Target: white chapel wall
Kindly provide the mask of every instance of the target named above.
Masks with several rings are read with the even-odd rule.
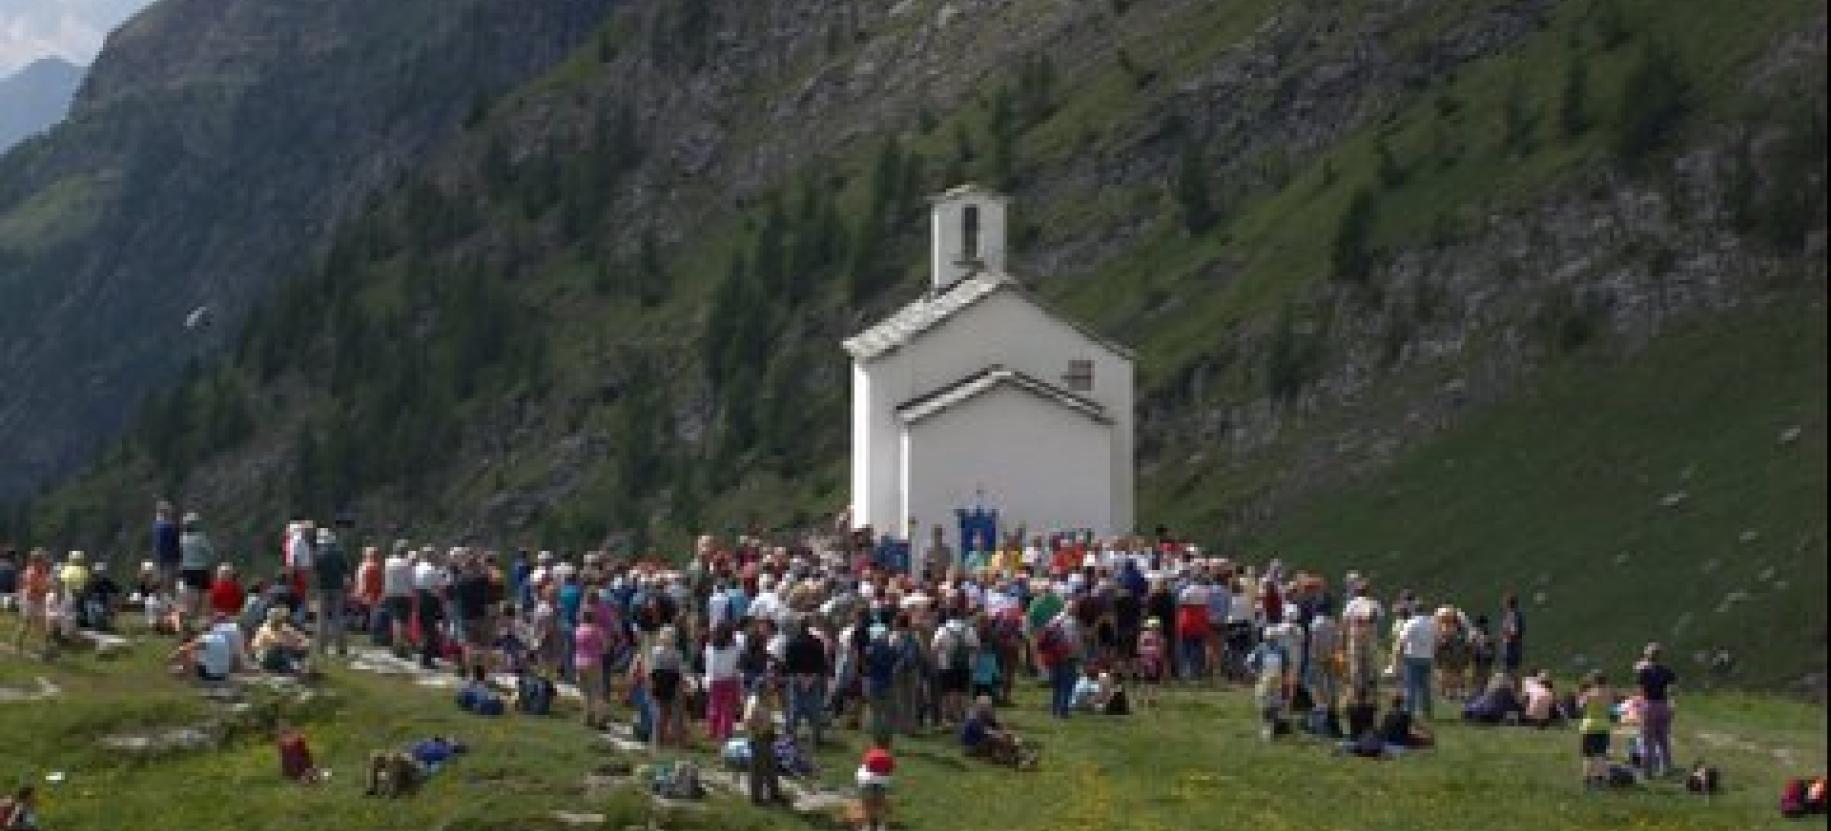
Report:
[[[1012,531],[1022,524],[1034,533],[1085,526],[1104,536],[1114,531],[1112,480],[1107,474],[1112,427],[1031,393],[1004,385],[907,427],[906,512],[921,525],[919,544],[926,544],[929,529],[938,522],[945,527],[950,545],[959,546],[955,509],[974,505],[982,488],[988,505],[1000,509],[1000,532]]]

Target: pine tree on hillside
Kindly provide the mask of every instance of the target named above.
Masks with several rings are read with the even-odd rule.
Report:
[[[1179,208],[1184,228],[1192,235],[1200,235],[1212,228],[1218,219],[1218,214],[1212,202],[1205,158],[1201,144],[1196,140],[1187,138],[1173,183],[1173,189]]]
[[[1016,145],[1018,133],[1013,95],[1008,86],[1001,86],[994,95],[988,128],[992,145],[989,162],[989,176],[993,187],[1008,191],[1014,186],[1016,178]]]
[[[1332,248],[1333,275],[1336,280],[1354,283],[1363,283],[1370,277],[1373,263],[1370,241],[1376,203],[1372,190],[1364,186],[1355,192],[1340,221]]]
[[[1588,102],[1588,73],[1587,62],[1580,56],[1576,56],[1568,67],[1559,107],[1559,126],[1566,138],[1575,138],[1588,130],[1590,123],[1587,110]]]
[[[1516,75],[1509,84],[1502,106],[1502,145],[1508,154],[1514,156],[1529,156],[1537,146],[1535,138],[1540,118],[1531,102],[1529,92],[1523,77]]]
[[[1642,52],[1638,62],[1628,75],[1621,100],[1620,129],[1616,144],[1617,154],[1628,162],[1636,161],[1672,141],[1691,108],[1691,89],[1676,55],[1669,48],[1651,43]]]

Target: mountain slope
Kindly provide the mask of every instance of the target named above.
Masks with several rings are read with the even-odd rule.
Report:
[[[0,154],[20,141],[44,130],[64,118],[83,76],[83,68],[56,57],[37,60],[0,80]]]
[[[318,248],[327,229],[501,91],[548,67],[594,30],[612,0],[586,0],[528,8],[498,0],[300,3],[162,0],[112,33],[63,125],[0,160],[0,350],[0,444],[16,450],[0,468],[0,493],[15,494],[73,466],[103,439],[118,432],[142,395],[170,381],[182,365],[219,345],[254,299]],[[182,325],[191,310],[207,304],[229,328],[191,331]]]
[[[1140,516],[1226,545],[1321,539],[1317,507],[1421,453],[1471,420],[1524,412],[1546,366],[1636,364],[1674,333],[1750,307],[1824,304],[1824,17],[1822,4],[1788,1],[1745,10],[1707,2],[1209,3],[631,3],[572,58],[498,103],[382,199],[341,226],[325,259],[262,305],[229,359],[158,399],[89,474],[17,514],[13,528],[64,540],[137,540],[153,490],[202,508],[234,550],[265,551],[276,515],[351,510],[366,533],[447,535],[559,547],[672,545],[691,529],[807,525],[844,504],[846,372],[837,340],[920,290],[924,194],[972,178],[1014,193],[1013,270],[1043,294],[1140,351]],[[1761,656],[1749,680],[1795,678],[1824,662],[1817,656]],[[1619,597],[1599,591],[1572,597],[1574,621]],[[1382,551],[1395,523],[1338,555]],[[1762,343],[1736,328],[1717,348],[1755,351]],[[1467,571],[1455,587],[1481,595],[1492,572]],[[1626,415],[1581,446],[1626,429]],[[1822,534],[1797,556],[1824,556]],[[1593,526],[1596,546],[1622,531]]]
[[[1429,597],[1463,597],[1493,616],[1504,591],[1518,591],[1532,620],[1531,661],[1562,672],[1590,665],[1619,668],[1632,662],[1639,641],[1661,640],[1686,667],[1690,687],[1733,681],[1824,695],[1826,628],[1826,310],[1822,294],[1814,303],[1737,311],[1672,332],[1629,360],[1562,360],[1516,402],[1478,414],[1361,484],[1314,499],[1287,514],[1252,546],[1336,573],[1357,567],[1390,592],[1409,585]],[[1709,661],[1723,649],[1738,666],[1711,671]]]

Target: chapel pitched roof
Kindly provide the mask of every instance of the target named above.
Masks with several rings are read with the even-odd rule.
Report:
[[[1058,310],[1024,287],[1011,275],[1001,272],[980,271],[962,279],[938,294],[925,294],[878,323],[843,341],[843,347],[856,361],[867,362],[892,352],[912,342],[922,334],[940,325],[956,314],[1001,291],[1015,292],[1048,315],[1068,325],[1129,361],[1135,356],[1132,350]]]

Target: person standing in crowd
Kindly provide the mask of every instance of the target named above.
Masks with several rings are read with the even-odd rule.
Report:
[[[1523,664],[1523,638],[1525,626],[1523,615],[1519,606],[1519,599],[1517,593],[1507,593],[1504,597],[1500,628],[1502,666],[1508,674],[1517,677]]]
[[[1316,608],[1308,629],[1308,658],[1305,664],[1305,685],[1311,696],[1315,708],[1325,713],[1333,714],[1338,706],[1338,694],[1341,678],[1340,634],[1338,625],[1331,615],[1329,604],[1323,603]]]
[[[385,573],[379,550],[373,546],[365,546],[362,553],[362,559],[357,568],[354,582],[356,600],[361,610],[361,621],[375,643],[379,644],[383,633],[382,626],[386,618],[382,609],[385,592]]]
[[[649,657],[648,668],[648,691],[653,703],[656,716],[651,736],[651,747],[657,750],[667,745],[686,746],[684,713],[682,709],[683,689],[683,659],[678,643],[677,630],[671,625],[664,625],[659,631]]]
[[[738,718],[742,699],[742,682],[738,672],[739,651],[731,620],[720,620],[713,628],[704,650],[704,674],[707,693],[707,711],[706,715],[708,736],[713,742],[720,745],[731,738]]]
[[[413,571],[414,597],[416,620],[419,629],[421,666],[425,669],[434,669],[442,647],[440,626],[444,618],[443,595],[448,583],[445,572],[435,560],[437,553],[430,547],[424,547],[420,552]]]
[[[1479,681],[1492,676],[1497,657],[1497,653],[1488,616],[1483,614],[1477,615],[1468,633],[1468,650],[1475,678]]]
[[[1614,695],[1601,671],[1592,671],[1585,678],[1577,693],[1577,710],[1581,717],[1579,727],[1583,780],[1586,787],[1607,783],[1608,753],[1611,729],[1611,715],[1614,704]]]
[[[909,611],[899,612],[893,622],[891,638],[895,655],[893,689],[895,721],[895,731],[907,736],[915,736],[921,719],[922,703],[921,692],[924,677],[927,673],[927,664],[920,638],[914,628],[914,621]]]
[[[318,585],[309,578],[314,567],[313,526],[310,521],[298,520],[289,524],[283,554],[283,564],[285,577],[295,596],[301,598],[311,597]],[[303,625],[309,613],[309,606],[302,602],[295,611],[294,618],[298,624]]]
[[[62,590],[62,595],[74,602],[85,595],[92,574],[86,560],[85,551],[70,551],[64,564],[58,573],[58,582]],[[84,621],[80,603],[76,603],[76,617],[79,622]]]
[[[562,562],[553,567],[558,576],[558,586],[555,596],[555,609],[557,616],[556,632],[559,636],[560,676],[567,680],[574,680],[573,668],[570,662],[574,649],[570,642],[571,636],[576,627],[584,597],[584,589],[579,581],[577,571],[568,563]]]
[[[217,557],[209,539],[203,529],[201,518],[196,512],[184,514],[181,525],[180,542],[180,571],[183,587],[181,606],[181,616],[184,621],[195,620],[199,615]]]
[[[578,687],[584,699],[584,724],[591,730],[606,730],[610,720],[606,701],[607,685],[605,677],[606,668],[603,659],[607,643],[606,634],[600,623],[597,608],[587,608],[581,614],[580,622],[574,633],[573,642],[575,653],[573,660],[578,676]]]
[[[753,804],[763,805],[782,801],[774,750],[776,734],[776,721],[779,711],[773,684],[764,682],[752,694],[745,710],[745,727],[749,745],[749,795]]]
[[[0,612],[13,610],[21,568],[18,552],[9,546],[0,552]]]
[[[1206,577],[1194,574],[1177,595],[1176,635],[1179,672],[1184,681],[1194,683],[1206,675],[1205,657],[1207,649],[1210,586],[1206,585]]]
[[[484,664],[494,640],[489,624],[489,599],[491,591],[487,567],[474,551],[467,551],[453,564],[456,572],[452,589],[452,603],[458,630],[461,636],[462,664],[467,667]],[[574,647],[574,655],[581,654],[586,650]],[[579,683],[581,690],[587,685],[582,678]],[[581,616],[581,626],[575,628],[575,633],[583,628]],[[601,637],[597,645],[601,649],[603,645]],[[599,619],[600,635],[603,622]]]
[[[1066,720],[1072,713],[1073,692],[1079,675],[1082,641],[1075,619],[1063,609],[1043,630],[1038,637],[1039,660],[1049,674],[1051,693],[1051,715]]]
[[[1036,644],[1038,634],[1061,613],[1065,605],[1053,582],[1042,578],[1037,578],[1037,594],[1031,601],[1026,612],[1026,620],[1032,645]],[[1033,661],[1039,673],[1047,673],[1047,668],[1037,655]]]
[[[391,647],[397,656],[404,657],[409,654],[409,636],[415,601],[414,563],[407,542],[398,539],[392,546],[391,552],[382,565],[383,609],[386,617]]]
[[[323,656],[334,644],[338,654],[347,658],[348,652],[345,625],[345,600],[350,571],[349,562],[331,527],[318,528],[312,568],[309,573],[314,581],[317,615],[313,644],[313,654]]]
[[[178,588],[181,567],[182,551],[180,543],[180,530],[173,518],[174,508],[171,503],[161,500],[155,505],[155,516],[152,529],[152,549],[160,583],[160,591],[169,597],[175,595]]]
[[[1254,699],[1260,720],[1260,733],[1263,740],[1270,741],[1279,733],[1287,700],[1286,691],[1292,664],[1281,630],[1286,624],[1273,624],[1267,627],[1266,637],[1260,641],[1248,659],[1248,666],[1256,675]]]
[[[1429,719],[1432,714],[1432,693],[1434,658],[1438,643],[1438,632],[1436,622],[1421,603],[1414,603],[1400,633],[1399,644],[1406,710],[1416,719]]]
[[[1359,690],[1363,687],[1373,691],[1369,697],[1377,693],[1377,641],[1382,615],[1382,609],[1378,600],[1372,597],[1369,587],[1364,581],[1353,579],[1349,586],[1350,599],[1343,611],[1343,622],[1345,633],[1346,682],[1350,689]]]
[[[1642,759],[1646,776],[1651,778],[1665,775],[1675,770],[1671,745],[1673,714],[1671,702],[1671,689],[1677,681],[1676,674],[1660,661],[1662,649],[1659,643],[1648,643],[1643,651],[1643,657],[1634,667],[1636,679],[1643,701],[1641,732],[1643,743]]]
[[[826,680],[830,669],[826,647],[805,618],[798,615],[790,621],[790,634],[786,647],[783,666],[788,692],[788,709],[785,734],[798,741],[800,725],[805,722],[809,727],[813,745],[818,746],[824,741]]]
[[[20,611],[21,617],[14,644],[16,652],[23,654],[28,636],[35,631],[41,639],[40,646],[41,655],[51,655],[52,647],[48,619],[48,606],[53,582],[48,554],[42,549],[34,549],[29,554],[19,580]]]

